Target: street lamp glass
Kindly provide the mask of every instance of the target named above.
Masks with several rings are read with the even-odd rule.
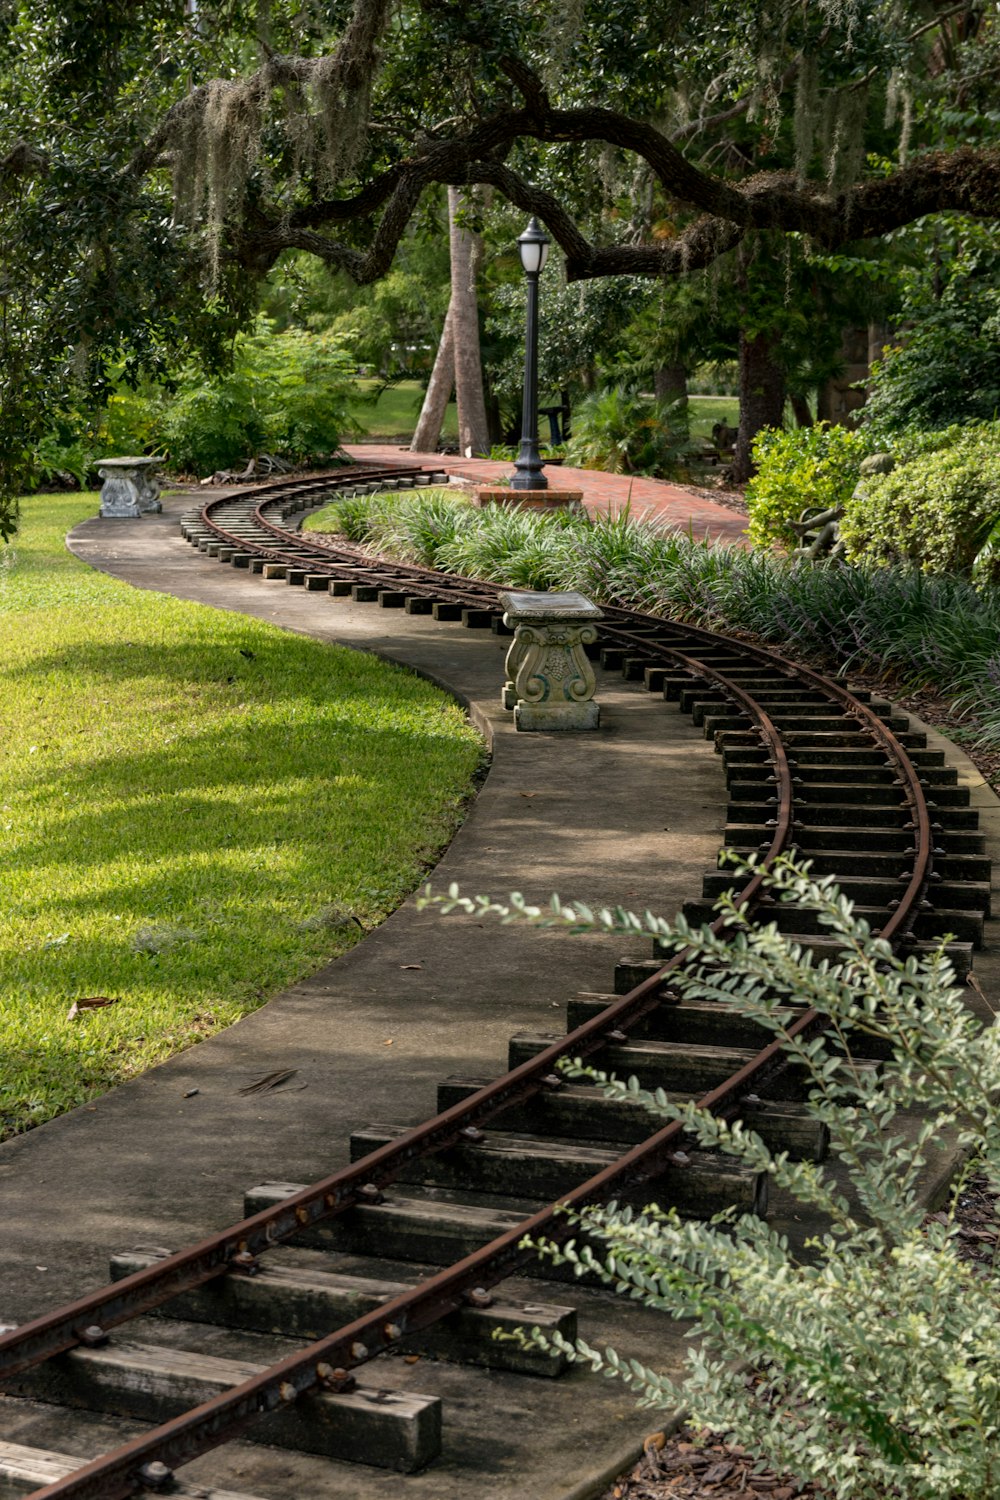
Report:
[[[550,243],[549,238],[539,224],[536,218],[532,216],[526,229],[518,238],[518,245],[523,268],[527,275],[539,275],[547,260]]]

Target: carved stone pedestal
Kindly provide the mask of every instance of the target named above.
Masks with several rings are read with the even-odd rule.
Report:
[[[596,685],[594,672],[583,648],[597,639],[596,622],[604,617],[600,608],[576,592],[551,593],[501,592],[505,624],[515,632],[506,660],[506,678],[502,698],[504,707],[514,710],[515,727],[521,731],[591,730],[599,727],[600,707],[592,700]]]
[[[137,517],[144,512],[159,512],[162,508],[159,498],[159,487],[153,473],[160,462],[156,457],[141,457],[104,458],[98,466],[98,473],[102,480],[100,516],[114,518]]]

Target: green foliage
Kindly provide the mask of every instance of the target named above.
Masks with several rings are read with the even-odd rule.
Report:
[[[819,566],[789,559],[775,551],[700,542],[682,532],[633,518],[627,509],[613,516],[524,514],[511,523],[497,507],[476,510],[449,492],[431,503],[419,492],[404,500],[393,494],[339,502],[310,521],[318,529],[337,528],[342,514],[346,534],[392,556],[440,568],[456,568],[505,583],[542,565],[557,588],[577,589],[598,600],[638,607],[651,613],[756,635],[841,670],[864,669],[913,689],[932,687],[957,700],[970,713],[970,733],[980,733],[984,744],[1000,745],[1000,712],[989,708],[1000,700],[1000,589],[977,589],[967,580],[947,575],[929,576],[913,569],[869,565]]]
[[[597,393],[585,400],[574,415],[573,434],[566,447],[567,461],[573,465],[615,473],[665,475],[676,468],[688,440],[687,416],[678,403],[664,405],[619,385]]]
[[[675,1379],[619,1352],[532,1333],[525,1342],[564,1350],[571,1358],[625,1381],[648,1407],[689,1409],[695,1422],[727,1433],[772,1464],[840,1500],[993,1500],[1000,1487],[1000,1380],[1000,1268],[972,1267],[961,1255],[958,1227],[947,1215],[926,1222],[921,1178],[940,1149],[977,1153],[993,1190],[1000,1189],[1000,1029],[975,1020],[943,952],[902,960],[860,920],[830,879],[813,881],[804,867],[783,860],[768,879],[773,896],[817,911],[821,928],[840,942],[839,960],[816,960],[768,924],[751,928],[730,895],[718,904],[727,922],[722,934],[623,910],[597,912],[554,896],[548,909],[508,902],[424,895],[420,904],[547,927],[652,937],[692,952],[695,963],[673,972],[683,994],[731,1008],[771,1032],[810,1081],[805,1109],[830,1135],[831,1158],[846,1174],[772,1153],[752,1127],[724,1121],[688,1102],[571,1064],[569,1076],[594,1080],[612,1099],[640,1102],[661,1123],[681,1121],[688,1136],[762,1174],[824,1225],[800,1249],[761,1219],[729,1211],[701,1224],[652,1204],[640,1212],[611,1203],[568,1216],[580,1238],[534,1245],[550,1261],[596,1276],[620,1294],[693,1323],[691,1351],[682,1378]],[[827,1024],[824,1032],[788,1037],[787,1008],[813,1007]],[[856,1038],[887,1058],[877,1070],[844,1062]]]
[[[874,369],[872,387],[862,418],[874,441],[892,447],[911,429],[942,429],[956,423],[994,420],[1000,410],[1000,256],[993,229],[954,215],[942,224],[917,225],[902,242],[911,247],[917,262],[903,277],[904,294],[897,321],[906,334],[888,347]]]
[[[845,504],[857,482],[862,458],[870,451],[868,440],[861,434],[822,422],[786,431],[774,428],[763,428],[753,442],[753,456],[758,470],[747,489],[751,541],[761,547],[773,542],[795,547],[799,539],[789,523],[799,520],[804,509],[821,511]]]
[[[182,382],[177,397],[167,405],[161,425],[162,441],[171,464],[181,469],[204,473],[242,462],[262,450],[300,461],[328,454],[337,448],[343,431],[354,426],[347,412],[352,364],[343,349],[326,336],[293,330],[277,336],[265,330],[240,342],[232,372],[212,379],[192,373]]]
[[[320,532],[334,532],[346,536],[348,540],[369,546],[372,551],[406,558],[427,567],[442,568],[441,551],[466,527],[475,524],[478,514],[465,497],[447,489],[425,488],[420,490],[391,492],[383,495],[346,497],[307,519],[303,529]]]
[[[302,638],[245,617],[135,590],[79,562],[63,545],[66,530],[95,511],[97,496],[30,496],[15,544],[0,548],[0,667],[8,684],[0,758],[0,885],[5,893],[0,936],[0,1137],[43,1122],[241,1018],[277,991],[345,950],[397,905],[455,829],[482,747],[458,706],[424,680],[369,656]],[[69,1015],[74,999],[106,995],[113,1005]]]
[[[848,499],[840,531],[850,558],[880,564],[892,563],[919,567],[925,571],[968,574],[991,529],[1000,517],[1000,421],[953,428],[934,436],[932,451],[920,452],[885,475],[867,477],[857,499]]]

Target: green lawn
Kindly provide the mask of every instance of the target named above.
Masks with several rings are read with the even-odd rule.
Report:
[[[380,382],[373,379],[359,379],[355,383],[361,394],[349,403],[349,411],[352,418],[359,423],[365,435],[387,436],[412,435],[418,419],[423,399],[423,388],[417,380],[404,381],[384,391],[375,405],[369,400],[379,388]],[[447,441],[457,440],[457,410],[453,400],[447,408],[442,437]]]
[[[365,435],[391,436],[412,434],[418,418],[424,391],[417,381],[404,381],[383,392],[376,406],[364,397],[374,395],[380,385],[375,379],[360,379],[355,383],[362,394],[349,405],[350,414],[360,425]],[[712,424],[722,419],[734,427],[738,420],[738,401],[736,397],[703,395],[694,395],[689,398],[689,411],[692,437],[702,440],[710,440]],[[446,441],[455,441],[457,437],[457,415],[453,401],[448,407],[442,435]],[[544,418],[541,427],[544,435],[549,431]]]
[[[693,395],[689,397],[688,407],[691,437],[710,442],[712,425],[722,420],[732,427],[738,426],[739,405],[737,397],[706,395]]]
[[[136,590],[85,567],[63,550],[64,532],[95,509],[96,496],[34,496],[23,503],[22,532],[0,554],[0,899],[4,915],[0,938],[0,1135],[24,1129],[76,1104],[231,1022],[354,942],[400,902],[458,823],[483,747],[455,704],[427,683],[368,655],[323,645],[246,618]],[[88,1009],[80,1003],[96,996],[114,1003]]]

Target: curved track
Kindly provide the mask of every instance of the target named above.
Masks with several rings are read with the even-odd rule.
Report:
[[[107,1287],[0,1337],[0,1380],[16,1387],[32,1368],[68,1351],[100,1350],[114,1327],[210,1283],[252,1287],[264,1251],[286,1241],[326,1243],[323,1237],[342,1231],[343,1243],[443,1265],[440,1271],[334,1327],[332,1331],[105,1456],[35,1491],[39,1499],[110,1500],[169,1486],[176,1467],[310,1393],[349,1394],[353,1369],[420,1333],[471,1313],[489,1330],[492,1288],[532,1260],[520,1244],[525,1234],[565,1237],[570,1231],[555,1204],[578,1206],[651,1191],[694,1212],[733,1202],[766,1213],[766,1184],[689,1151],[677,1124],[648,1136],[554,1071],[560,1058],[601,1056],[608,1066],[696,1096],[704,1106],[732,1119],[752,1108],[755,1126],[789,1149],[821,1154],[796,1099],[800,1089],[780,1046],[715,1007],[680,1001],[670,982],[683,954],[620,963],[613,996],[586,996],[572,1007],[566,1036],[514,1038],[511,1070],[498,1080],[445,1087],[440,1114],[413,1130],[358,1132],[352,1165],[306,1187],[261,1190],[245,1220],[176,1255],[153,1254]],[[958,934],[950,953],[960,974],[967,972],[988,899],[988,872],[967,800],[941,762],[890,708],[762,647],[623,609],[609,607],[601,629],[600,658],[691,712],[723,754],[731,793],[726,844],[761,852],[760,868],[740,894],[752,912],[763,898],[762,875],[779,854],[793,849],[813,860],[815,874],[833,873],[876,931],[898,948],[919,949],[942,930]],[[503,632],[497,586],[370,557],[355,547],[298,533],[291,518],[342,493],[426,483],[445,477],[418,470],[353,468],[328,477],[277,482],[211,501],[183,521],[187,540],[221,561],[310,589]],[[455,1205],[435,1199],[436,1232],[423,1232],[383,1190],[400,1181],[452,1195]],[[512,1173],[520,1197],[538,1201],[532,1213],[487,1211],[462,1221],[460,1192],[511,1194]],[[804,912],[784,905],[767,913],[804,946],[822,953],[836,949]],[[685,908],[693,919],[709,919],[711,901],[733,881],[723,873],[706,876],[704,895]],[[789,1035],[814,1030],[817,1016],[807,1009],[788,1015]],[[429,1447],[396,1465],[415,1468],[433,1456]]]

